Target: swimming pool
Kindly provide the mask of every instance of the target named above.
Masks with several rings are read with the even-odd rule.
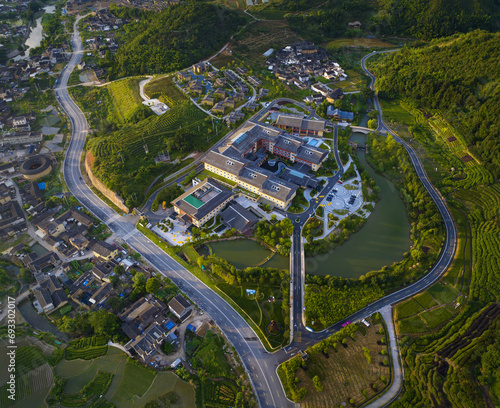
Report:
[[[308,144],[308,145],[312,146],[316,146],[318,143],[318,141],[313,139],[309,141]]]

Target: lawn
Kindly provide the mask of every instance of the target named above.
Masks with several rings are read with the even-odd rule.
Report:
[[[421,305],[422,305],[424,309],[429,309],[434,306],[438,305],[438,303],[427,291],[415,296],[415,300]]]
[[[428,331],[428,327],[424,323],[418,315],[416,315],[406,319],[398,320],[398,332],[401,333],[414,334],[419,333],[423,333]]]
[[[345,92],[352,92],[359,91],[367,81],[367,77],[356,71],[347,69],[346,71],[347,79],[344,81],[336,82],[332,89],[336,87],[341,89]],[[385,110],[384,113],[385,116]]]
[[[408,317],[415,315],[423,311],[424,309],[415,299],[411,298],[403,303],[398,304],[396,308],[396,317],[398,320],[407,318]]]
[[[458,291],[457,291],[449,285],[448,285],[442,283],[438,283],[427,290],[440,304],[452,303],[456,299],[458,295]]]

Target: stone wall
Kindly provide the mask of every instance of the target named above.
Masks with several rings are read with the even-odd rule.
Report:
[[[86,153],[85,160],[85,169],[88,176],[93,186],[98,190],[108,199],[119,208],[125,212],[129,213],[128,207],[124,204],[123,199],[114,192],[107,188],[98,178],[93,175],[91,168],[91,164],[94,160],[90,151]]]

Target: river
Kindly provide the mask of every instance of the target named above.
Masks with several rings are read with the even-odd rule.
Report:
[[[376,173],[366,162],[364,151],[358,151],[358,156],[362,164],[381,189],[381,198],[366,223],[360,231],[352,235],[347,242],[329,253],[306,259],[306,272],[312,274],[338,276],[348,278],[356,278],[369,272],[401,260],[404,253],[410,249],[411,242],[410,237],[410,226],[405,207],[394,185],[385,178]],[[363,145],[366,140],[366,136],[360,133],[354,133],[350,139]]]
[[[30,49],[38,47],[41,43],[43,36],[43,28],[41,23],[43,15],[37,19],[36,19],[34,28],[32,25],[30,33],[25,43],[25,50],[24,54],[21,54],[14,58],[14,60],[18,60],[27,59],[29,56]],[[53,14],[57,8],[55,6],[47,6],[43,8],[44,13]]]

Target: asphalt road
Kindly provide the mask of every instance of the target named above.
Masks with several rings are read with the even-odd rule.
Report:
[[[71,73],[81,59],[82,53],[82,42],[75,25],[75,33],[72,38],[73,55],[56,84],[56,97],[72,122],[73,133],[64,164],[64,175],[68,187],[75,197],[95,215],[109,226],[109,228],[137,251],[164,275],[170,277],[195,303],[212,317],[238,352],[249,374],[261,407],[287,407],[295,405],[287,400],[275,371],[278,364],[288,358],[293,354],[339,330],[343,322],[358,320],[385,306],[390,305],[423,290],[435,282],[446,269],[452,260],[456,245],[456,233],[452,218],[442,198],[429,181],[418,158],[411,148],[395,135],[395,139],[405,146],[420,178],[439,208],[446,227],[446,238],[440,259],[431,271],[422,279],[366,307],[346,319],[319,333],[312,333],[304,327],[302,322],[304,269],[301,259],[303,255],[303,246],[301,242],[301,228],[320,203],[315,200],[305,213],[298,215],[287,215],[294,221],[292,278],[293,292],[293,310],[294,340],[291,346],[274,354],[267,353],[262,346],[256,334],[242,317],[219,296],[134,228],[137,218],[131,215],[121,216],[117,214],[93,193],[83,181],[80,171],[80,160],[88,129],[88,125],[84,115],[68,94],[67,85]],[[342,172],[342,168],[327,184],[318,196],[330,190],[337,182]],[[380,130],[390,131],[383,122],[380,106],[375,96],[375,105],[380,112],[379,125]],[[258,119],[278,101],[274,101],[264,110],[255,115],[253,120]],[[338,152],[334,149],[339,163]],[[369,73],[373,83],[375,78]],[[362,62],[364,69],[366,57]],[[337,134],[335,129],[335,144]]]
[[[255,333],[244,319],[218,295],[135,229],[137,217],[131,215],[121,216],[111,209],[90,190],[81,177],[80,162],[82,151],[88,131],[88,124],[84,115],[67,92],[67,84],[71,73],[82,58],[82,42],[75,23],[74,34],[72,38],[73,53],[70,61],[66,66],[56,84],[55,92],[58,101],[71,120],[73,132],[64,163],[64,176],[68,187],[72,194],[96,216],[108,225],[110,229],[138,252],[160,272],[171,279],[194,302],[211,316],[238,352],[254,386],[261,408],[289,407],[295,405],[286,398],[275,370],[277,365],[276,355],[266,352]]]
[[[291,275],[294,282],[293,304],[294,310],[294,339],[291,345],[286,349],[288,353],[293,353],[324,338],[341,329],[343,323],[358,321],[387,306],[394,304],[426,289],[439,280],[452,261],[456,250],[457,238],[455,224],[442,196],[429,180],[426,174],[422,164],[413,149],[395,133],[387,127],[383,120],[383,113],[377,95],[373,97],[374,105],[379,113],[378,121],[379,125],[378,131],[392,135],[396,141],[404,146],[408,154],[419,178],[435,203],[441,215],[445,228],[445,238],[438,261],[426,275],[418,281],[380,299],[330,327],[320,332],[312,332],[302,326],[303,316],[298,316],[304,312],[303,299],[302,295],[304,283],[300,284],[296,281],[305,278],[301,264],[295,261],[291,265]],[[303,245],[298,246],[301,241],[299,232],[303,225],[303,215],[295,227],[292,247],[294,258],[301,256]],[[366,60],[376,53],[372,53],[362,58],[362,68],[371,79],[371,89],[375,90],[375,82],[376,78],[366,67]],[[304,215],[315,210],[311,207]],[[335,142],[338,136],[335,131]],[[340,159],[336,156],[339,163]],[[398,50],[389,50],[393,52]],[[327,191],[326,187],[323,191]]]

